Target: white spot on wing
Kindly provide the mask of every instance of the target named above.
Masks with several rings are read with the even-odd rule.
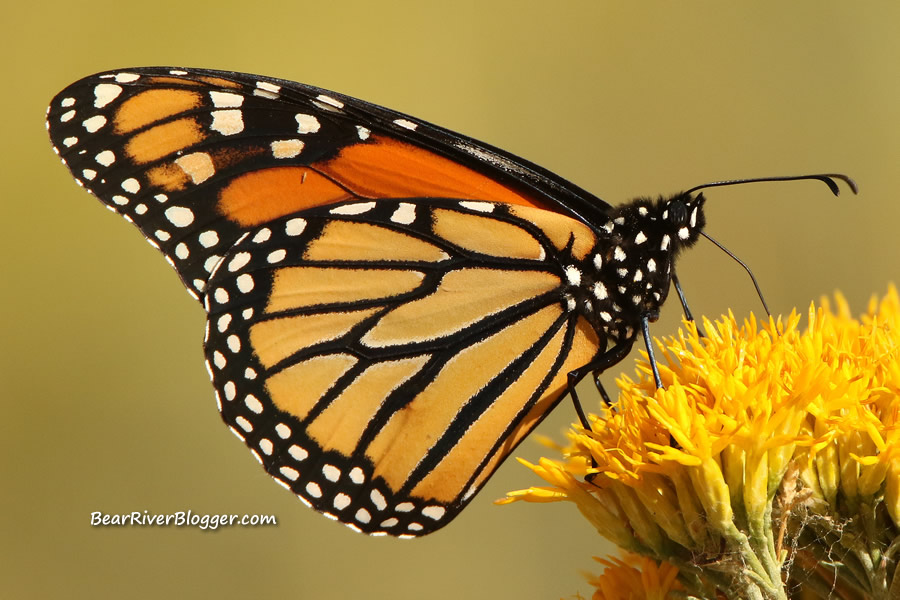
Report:
[[[242,111],[238,109],[231,109],[227,110],[217,110],[210,112],[214,120],[209,128],[224,135],[233,135],[239,133],[244,130]]]
[[[340,101],[324,94],[317,96],[317,99],[322,102],[335,108],[341,109],[345,105]]]
[[[271,142],[270,147],[273,157],[277,159],[294,158],[300,154],[304,147],[304,142],[298,139],[289,139],[287,140],[280,140]]]
[[[349,204],[337,207],[330,210],[330,214],[341,215],[356,215],[365,213],[375,208],[376,204],[373,200],[368,202],[364,202]]]
[[[304,449],[297,445],[293,445],[288,449],[288,453],[294,460],[299,462],[305,460],[308,456],[308,452]],[[278,427],[276,427],[276,432],[281,436],[282,432],[278,430]],[[288,437],[290,434],[288,429],[288,435],[282,436],[284,438]]]
[[[212,273],[223,257],[216,255],[210,255],[204,262],[204,268],[208,273]]]
[[[261,402],[254,396],[252,394],[248,394],[245,399],[245,404],[249,410],[257,414],[261,414],[263,411],[263,406]]]
[[[283,466],[278,470],[284,477],[292,481],[296,481],[299,477],[299,473],[297,470],[287,466]],[[306,487],[309,488],[309,486]]]
[[[410,121],[406,119],[397,119],[392,122],[399,126],[409,130],[413,130],[413,131],[417,128],[417,124]]]
[[[365,477],[363,472],[360,467],[354,467],[348,474],[351,481],[356,484],[361,484],[365,481]]]
[[[121,186],[126,192],[134,194],[140,190],[140,184],[138,180],[134,178],[128,178],[121,183]]]
[[[230,272],[235,272],[239,270],[245,266],[249,263],[251,257],[250,253],[246,252],[239,252],[228,263],[227,267]]]
[[[261,243],[265,242],[269,240],[271,236],[271,230],[267,228],[263,228],[256,233],[252,239],[253,243]]]
[[[414,221],[416,216],[415,209],[415,205],[411,203],[401,202],[390,218],[391,221],[402,224],[410,224]]]
[[[95,161],[100,164],[104,166],[109,166],[115,162],[115,155],[112,151],[108,150],[104,150],[99,153],[95,156]]]
[[[370,498],[377,510],[382,511],[386,509],[387,505],[386,499],[380,491],[376,489],[372,489],[370,494]]]
[[[178,206],[173,206],[166,209],[165,214],[166,218],[174,225],[177,227],[188,227],[194,220],[194,214],[189,208]]]
[[[136,81],[140,78],[139,74],[124,72],[122,72],[115,75],[114,80],[120,83],[128,83]]]
[[[217,319],[217,330],[221,333],[227,330],[230,325],[232,318],[231,314],[226,313]]]
[[[286,249],[279,249],[271,252],[267,257],[267,262],[271,264],[280,262],[285,259],[286,255]]]
[[[97,108],[103,108],[120,95],[122,91],[122,87],[118,85],[107,83],[102,83],[95,86],[94,91],[95,98],[94,105]]]
[[[460,201],[459,204],[462,207],[473,211],[485,213],[492,213],[496,205],[488,202],[472,201]]]
[[[102,115],[96,115],[85,120],[82,124],[85,129],[90,133],[93,133],[97,131],[105,125],[107,121],[106,117]]]
[[[244,100],[244,97],[238,94],[230,92],[210,91],[210,97],[214,106],[217,108],[236,108],[241,106]]]
[[[317,118],[313,115],[300,113],[295,115],[295,118],[298,124],[298,133],[302,134],[315,133],[319,131],[321,126]]]
[[[435,520],[438,520],[442,518],[446,512],[446,508],[439,506],[430,506],[423,508],[421,512],[423,515]]]
[[[245,273],[237,277],[236,282],[237,287],[240,292],[245,293],[249,293],[255,287],[254,281],[251,275],[247,273]]]
[[[173,162],[187,175],[191,178],[192,183],[196,185],[205,181],[214,175],[215,171],[214,165],[211,156],[204,152],[195,152],[178,158]]]
[[[276,99],[281,90],[281,86],[267,82],[258,81],[256,84],[256,88],[253,93],[257,96],[272,99]]]
[[[357,125],[356,127],[358,134],[359,139],[364,141],[370,137],[371,131],[367,128],[361,125]]]
[[[327,464],[322,467],[322,472],[326,479],[333,482],[337,482],[340,478],[341,472],[338,468],[329,464]]]
[[[296,236],[301,234],[305,229],[307,223],[304,218],[297,217],[291,219],[286,223],[285,228],[285,233],[289,236]]]
[[[219,241],[219,238],[217,232],[213,230],[203,231],[198,237],[198,242],[205,248],[209,248],[216,245]]]

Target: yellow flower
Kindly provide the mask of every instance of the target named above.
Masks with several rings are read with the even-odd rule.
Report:
[[[668,600],[670,591],[683,589],[677,580],[678,569],[667,563],[658,563],[648,558],[631,554],[624,559],[613,558],[609,559],[595,559],[606,567],[601,575],[588,577],[589,581],[596,589],[591,600]]]
[[[881,301],[872,300],[867,315],[853,320],[845,301],[838,295],[835,310],[827,300],[809,309],[809,328],[801,333],[798,314],[759,325],[753,315],[740,326],[731,314],[714,323],[703,321],[704,338],[692,323],[662,345],[659,369],[665,387],[657,390],[647,361],[639,362],[637,378],[620,377],[618,403],[590,418],[591,432],[576,426],[570,433],[563,459],[542,459],[538,465],[528,465],[551,486],[511,492],[504,501],[573,501],[599,532],[625,549],[676,565],[684,577],[699,577],[726,593],[754,588],[753,597],[783,598],[783,565],[796,554],[791,545],[803,548],[800,563],[814,565],[854,557],[854,581],[860,593],[876,593],[890,579],[885,575],[897,560],[887,549],[900,533],[900,302],[894,287]]]

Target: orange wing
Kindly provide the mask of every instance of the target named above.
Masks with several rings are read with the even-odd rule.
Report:
[[[268,472],[308,504],[362,532],[408,536],[429,533],[450,521],[468,502],[510,452],[560,399],[566,389],[568,372],[591,362],[602,345],[594,329],[571,303],[573,288],[565,269],[588,262],[576,254],[572,240],[582,233],[572,219],[539,209],[496,203],[436,200],[414,204],[380,199],[376,202],[357,201],[313,210],[267,223],[240,242],[210,281],[210,331],[206,351],[223,418],[256,454]],[[578,247],[590,246],[597,240],[579,238]],[[568,237],[554,234],[569,225]]]
[[[598,268],[595,233],[579,215],[606,211],[606,204],[543,169],[479,142],[390,110],[310,86],[244,74],[165,68],[144,68],[99,74],[73,84],[51,101],[47,124],[55,149],[81,185],[136,226],[176,269],[189,291],[208,311],[206,355],[224,420],[248,445],[269,473],[308,504],[356,529],[375,534],[422,535],[443,526],[462,509],[502,461],[563,395],[569,371],[590,363],[607,342],[574,306],[587,303],[574,274]]]

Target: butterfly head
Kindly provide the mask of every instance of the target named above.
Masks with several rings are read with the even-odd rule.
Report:
[[[703,210],[705,199],[702,193],[695,196],[686,193],[682,193],[666,199],[660,199],[657,203],[657,209],[660,213],[660,222],[662,231],[672,239],[671,251],[674,256],[682,249],[692,246],[697,240],[705,225],[705,216]]]

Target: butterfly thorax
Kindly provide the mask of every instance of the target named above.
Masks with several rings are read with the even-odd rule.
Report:
[[[631,339],[639,327],[642,317],[646,316],[652,321],[656,320],[660,307],[666,299],[674,269],[674,262],[679,252],[695,243],[705,224],[703,210],[704,196],[700,194],[694,197],[684,193],[657,199],[639,198],[615,208],[606,215],[604,220],[595,226],[598,242],[591,255],[592,260],[579,287],[582,297],[578,303],[600,336],[613,342]]]

